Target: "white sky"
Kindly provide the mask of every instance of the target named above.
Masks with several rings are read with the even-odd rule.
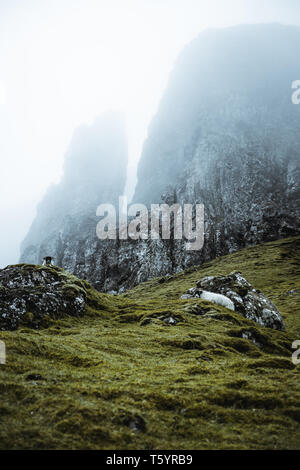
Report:
[[[123,110],[127,119],[129,143],[131,182],[150,120],[156,111],[175,60],[183,47],[207,27],[219,27],[242,23],[275,22],[300,24],[300,0],[0,0],[0,218],[1,222],[0,267],[17,262],[19,255],[19,245],[34,218],[36,206],[50,184],[58,181],[61,175],[64,155],[74,130],[79,125],[91,122],[96,116],[109,109]],[[132,183],[128,191],[133,190]]]

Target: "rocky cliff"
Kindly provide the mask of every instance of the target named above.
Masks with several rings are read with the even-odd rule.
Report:
[[[155,203],[203,203],[205,207],[205,242],[203,250],[187,252],[182,240],[99,241],[94,238],[95,222],[93,203],[110,202],[123,192],[125,169],[124,163],[115,168],[111,163],[103,181],[110,182],[104,187],[87,184],[88,175],[103,164],[93,157],[85,166],[79,157],[80,166],[74,174],[73,168],[82,140],[74,140],[63,183],[49,194],[40,207],[38,216],[23,246],[22,262],[40,262],[42,253],[56,254],[56,263],[80,276],[89,279],[97,288],[105,290],[126,288],[153,277],[172,273],[253,244],[300,234],[300,106],[292,105],[292,82],[300,77],[300,68],[297,60],[300,28],[278,25],[248,25],[219,30],[210,30],[203,33],[183,50],[176,63],[158,111],[151,124],[138,169],[138,181],[133,202],[148,204]],[[86,141],[85,155],[94,155],[91,144]],[[69,206],[65,206],[66,184],[70,191]],[[55,214],[55,224],[51,223],[52,219],[48,213]]]
[[[221,30],[210,30],[203,33],[183,50],[175,66],[157,114],[151,124],[138,169],[138,181],[133,201],[149,204],[154,203],[203,203],[205,207],[205,242],[203,250],[191,252],[185,251],[185,243],[177,240],[168,240],[157,243],[141,241],[137,252],[149,253],[140,264],[134,266],[134,278],[145,279],[151,274],[156,275],[159,268],[163,274],[179,271],[187,267],[237,250],[243,247],[300,233],[300,107],[292,104],[292,83],[300,74],[299,62],[295,59],[300,38],[299,27],[275,25],[240,26]]]
[[[90,126],[82,126],[75,132],[65,158],[64,173],[62,180],[58,185],[51,187],[43,200],[39,205],[37,215],[21,247],[21,263],[41,264],[44,256],[49,255],[54,257],[54,264],[62,267],[82,278],[89,279],[97,286],[102,287],[106,278],[107,265],[105,261],[107,255],[117,249],[115,241],[103,243],[96,237],[96,226],[99,219],[96,215],[96,208],[103,203],[109,203],[118,206],[118,199],[124,190],[126,180],[127,158],[127,141],[123,118],[117,113],[107,113],[100,117]]]
[[[144,240],[123,244],[119,256],[119,261],[126,262],[127,277],[121,280],[119,285],[127,287],[156,276],[170,274],[247,246],[300,234],[300,107],[292,104],[292,83],[300,74],[299,64],[295,59],[300,38],[300,28],[278,25],[251,25],[204,32],[183,50],[175,66],[157,114],[152,121],[142,154],[138,170],[138,181],[133,202],[147,204],[164,202],[168,204],[203,203],[205,207],[205,247],[199,251],[187,251],[185,241],[175,240]]]

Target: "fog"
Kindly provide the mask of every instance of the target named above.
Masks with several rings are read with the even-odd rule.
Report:
[[[129,160],[127,194],[130,198],[134,189],[136,167],[149,124],[157,109],[175,60],[184,46],[206,28],[228,26],[242,23],[277,22],[300,25],[300,0],[72,0],[0,0],[0,147],[1,165],[0,208],[1,226],[0,267],[18,262],[19,246],[34,217],[37,204],[51,183],[59,182],[62,172],[64,156],[75,128],[82,124],[89,124],[106,110],[120,110],[126,116],[129,147]]]

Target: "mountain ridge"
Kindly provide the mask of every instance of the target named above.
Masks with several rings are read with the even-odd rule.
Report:
[[[21,262],[40,262],[42,256],[55,253],[56,263],[84,279],[89,280],[100,291],[122,291],[154,277],[178,272],[186,268],[258,243],[298,235],[300,230],[300,107],[292,104],[292,83],[300,73],[300,69],[295,59],[300,38],[300,28],[274,24],[240,26],[204,32],[182,51],[174,68],[158,111],[149,128],[149,135],[145,142],[138,170],[138,180],[133,202],[149,205],[153,203],[205,204],[205,242],[202,250],[187,253],[184,240],[176,240],[172,235],[170,240],[99,240],[95,238],[97,219],[94,214],[99,203],[114,200],[124,192],[125,164],[119,169],[120,179],[114,176],[115,169],[111,166],[110,178],[115,179],[113,199],[109,189],[100,195],[97,186],[80,190],[78,198],[81,202],[70,218],[73,209],[66,209],[51,236],[47,234],[48,226],[42,219],[48,215],[46,206],[33,223],[41,224],[41,230],[36,230],[37,236],[31,245],[29,236],[27,249],[22,253]],[[72,164],[76,165],[78,149],[71,148],[67,175],[71,175],[70,185],[77,180],[72,171]],[[94,155],[94,142],[92,138],[85,141],[86,150]],[[89,190],[95,207],[89,205]],[[105,188],[106,178],[98,181]],[[96,152],[100,162],[104,153]],[[84,161],[85,148],[79,159]]]

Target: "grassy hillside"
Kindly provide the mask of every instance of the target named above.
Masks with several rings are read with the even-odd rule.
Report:
[[[36,330],[24,326],[13,332],[0,332],[0,339],[5,341],[7,349],[7,364],[0,366],[0,449],[284,449],[300,448],[300,406],[299,367],[291,364],[292,342],[300,337],[300,237],[249,248],[171,277],[149,281],[120,296],[112,296],[98,293],[86,283],[89,303],[85,317],[51,321],[48,328]],[[236,313],[202,300],[180,300],[180,295],[206,275],[227,274],[234,270],[240,270],[248,281],[268,296],[280,310],[286,325],[286,332],[265,329]],[[242,337],[244,331],[250,331],[261,347]],[[163,321],[170,315],[178,321],[175,326]],[[197,315],[200,306],[207,311],[207,315]]]

